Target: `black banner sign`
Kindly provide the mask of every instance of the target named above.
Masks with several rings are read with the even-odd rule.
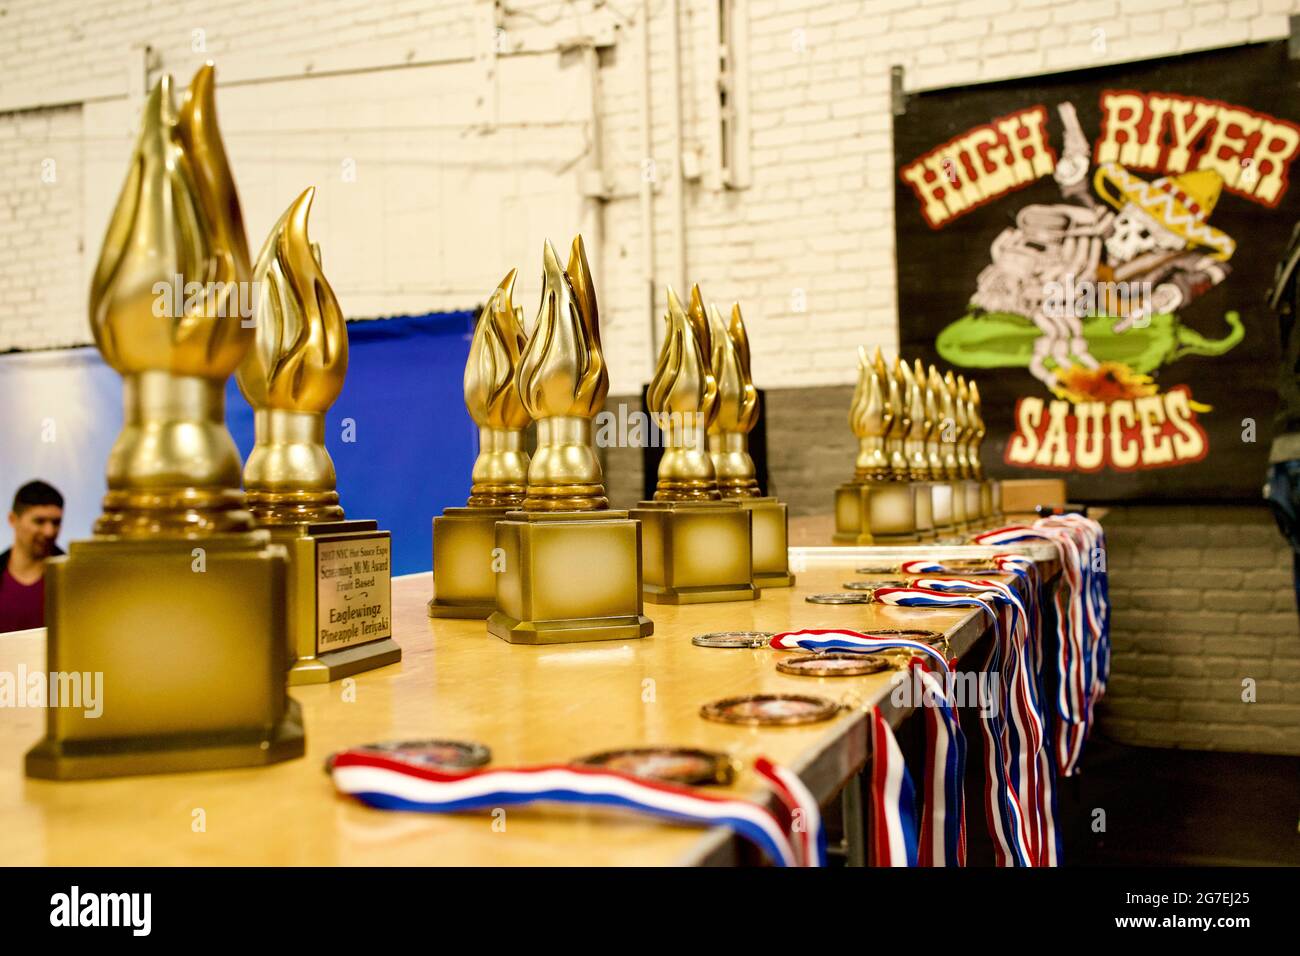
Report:
[[[900,328],[904,354],[952,368],[979,382],[988,432],[983,456],[991,474],[1008,478],[1065,474],[1074,500],[1259,498],[1277,401],[1278,322],[1265,303],[1273,271],[1300,212],[1292,165],[1300,151],[1300,70],[1280,42],[1008,82],[909,95],[905,114],[895,118],[896,217]]]

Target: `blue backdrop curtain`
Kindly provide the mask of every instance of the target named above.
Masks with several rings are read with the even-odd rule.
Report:
[[[336,466],[341,502],[349,518],[370,518],[392,533],[394,574],[428,570],[431,566],[431,519],[446,507],[464,505],[469,488],[469,475],[477,448],[477,432],[463,405],[462,379],[475,313],[461,311],[349,323],[349,368],[343,392],[326,417],[326,444]],[[63,541],[88,536],[104,491],[104,462],[122,423],[120,380],[92,348],[0,355],[0,501],[6,510],[18,485],[38,476],[59,488],[67,501]],[[253,444],[253,415],[232,376],[227,393],[227,416],[232,435],[245,459]],[[0,531],[0,550],[8,546],[8,536]]]

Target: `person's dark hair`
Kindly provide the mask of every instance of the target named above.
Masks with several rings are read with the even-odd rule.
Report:
[[[60,492],[48,483],[38,480],[33,480],[19,488],[15,494],[11,511],[20,516],[29,508],[35,506],[47,506],[51,505],[63,508],[64,500]]]

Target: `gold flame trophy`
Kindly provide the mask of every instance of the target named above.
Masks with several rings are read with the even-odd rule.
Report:
[[[923,387],[925,416],[931,425],[924,442],[927,475],[930,491],[932,520],[936,537],[952,536],[956,530],[953,519],[953,486],[947,481],[942,452],[942,426],[940,406],[941,381],[932,365],[928,377],[921,360],[916,359],[914,372],[915,378]]]
[[[309,187],[294,201],[270,232],[253,269],[258,305],[254,343],[237,371],[237,382],[255,414],[255,443],[244,469],[244,485],[255,522],[286,547],[290,556],[286,616],[291,662],[289,684],[324,683],[401,660],[401,650],[392,638],[391,585],[391,537],[372,520],[346,520],[337,492],[335,468],[324,443],[325,415],[342,390],[349,358],[345,318],[321,267],[319,247],[308,240],[308,219],[315,190]]]
[[[960,483],[964,499],[964,508],[968,528],[975,531],[983,525],[981,485],[977,479],[972,446],[974,441],[976,429],[968,387],[964,376],[958,375],[956,379],[955,406],[959,432],[956,454],[962,479]]]
[[[751,513],[734,500],[722,500],[706,435],[718,411],[718,387],[713,370],[713,356],[725,345],[710,342],[710,324],[698,285],[692,288],[689,315],[670,286],[668,293],[667,330],[647,396],[647,405],[663,435],[664,449],[653,500],[643,501],[629,513],[642,524],[642,559],[645,596],[652,603],[683,604],[753,600],[757,594],[753,582]]]
[[[893,373],[900,378],[902,397],[910,422],[903,444],[904,454],[907,460],[908,478],[914,489],[916,537],[921,542],[931,541],[936,537],[933,513],[933,496],[929,476],[926,441],[934,426],[933,420],[927,416],[923,382],[917,378],[908,362],[896,357]]]
[[[286,693],[285,551],[254,525],[240,486],[240,457],[224,422],[224,385],[253,341],[237,307],[251,270],[241,211],[217,126],[212,66],[197,72],[178,111],[168,76],[149,95],[128,175],[108,228],[90,292],[90,319],[95,341],[106,362],[123,376],[125,424],[109,456],[104,510],[90,540],[72,542],[67,556],[50,559],[46,581],[48,671],[103,673],[103,712],[93,718],[79,708],[49,707],[46,737],[26,755],[26,773],[32,777],[70,779],[262,765],[303,755],[304,735],[299,707]],[[202,283],[202,292],[168,308],[158,290],[176,284]]]
[[[427,606],[431,617],[485,619],[496,610],[494,560],[496,522],[524,504],[529,458],[524,449],[524,429],[532,420],[520,396],[515,376],[526,341],[522,321],[522,310],[511,303],[517,270],[510,271],[490,297],[475,326],[463,378],[466,407],[479,430],[479,451],[471,474],[471,492],[465,507],[445,509],[442,515],[433,519],[433,570],[434,596]]]
[[[775,497],[760,497],[754,462],[748,451],[748,436],[759,417],[758,395],[752,380],[749,342],[739,303],[734,303],[729,325],[715,306],[709,307],[712,347],[712,368],[718,391],[717,412],[708,433],[709,449],[723,500],[734,499],[752,515],[752,569],[754,586],[758,589],[793,586],[795,579],[788,567],[788,508]]]
[[[933,364],[930,368],[930,380],[935,389],[939,399],[941,443],[944,476],[952,492],[952,515],[954,531],[960,533],[971,528],[966,509],[966,496],[963,480],[961,461],[958,450],[964,437],[965,410],[958,405],[956,391],[956,381],[951,371],[941,377]]]
[[[993,505],[995,483],[986,478],[981,459],[981,448],[987,429],[982,417],[981,400],[977,383],[973,379],[967,384],[968,406],[968,416],[970,427],[970,436],[967,448],[967,457],[970,465],[972,477],[977,484],[979,500],[978,512],[982,522],[986,524],[992,521],[996,515]]]
[[[835,543],[863,545],[916,542],[916,486],[909,481],[909,471],[902,441],[912,425],[899,383],[902,376],[889,373],[878,347],[870,361],[861,347],[859,377],[849,417],[850,424],[860,443],[854,479],[838,487],[835,500],[836,528]]]
[[[537,423],[537,448],[527,468],[527,491],[522,511],[509,512],[496,525],[495,544],[505,565],[496,579],[496,608],[487,621],[488,631],[511,643],[544,644],[641,638],[653,633],[653,622],[643,614],[640,527],[625,511],[610,511],[593,442],[592,419],[601,410],[608,390],[608,372],[601,349],[597,301],[581,237],[575,237],[566,269],[549,241],[545,246],[542,301],[534,330],[520,358],[515,381],[525,409]]]

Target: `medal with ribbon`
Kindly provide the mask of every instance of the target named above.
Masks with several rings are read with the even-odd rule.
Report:
[[[779,815],[748,801],[705,794],[612,771],[565,765],[546,765],[461,772],[420,765],[360,748],[335,755],[330,773],[337,790],[377,809],[451,813],[539,803],[557,803],[628,810],[676,823],[702,826],[727,825],[780,866],[825,866],[826,840],[817,802],[797,776],[761,757],[753,768],[774,789],[780,805]]]

